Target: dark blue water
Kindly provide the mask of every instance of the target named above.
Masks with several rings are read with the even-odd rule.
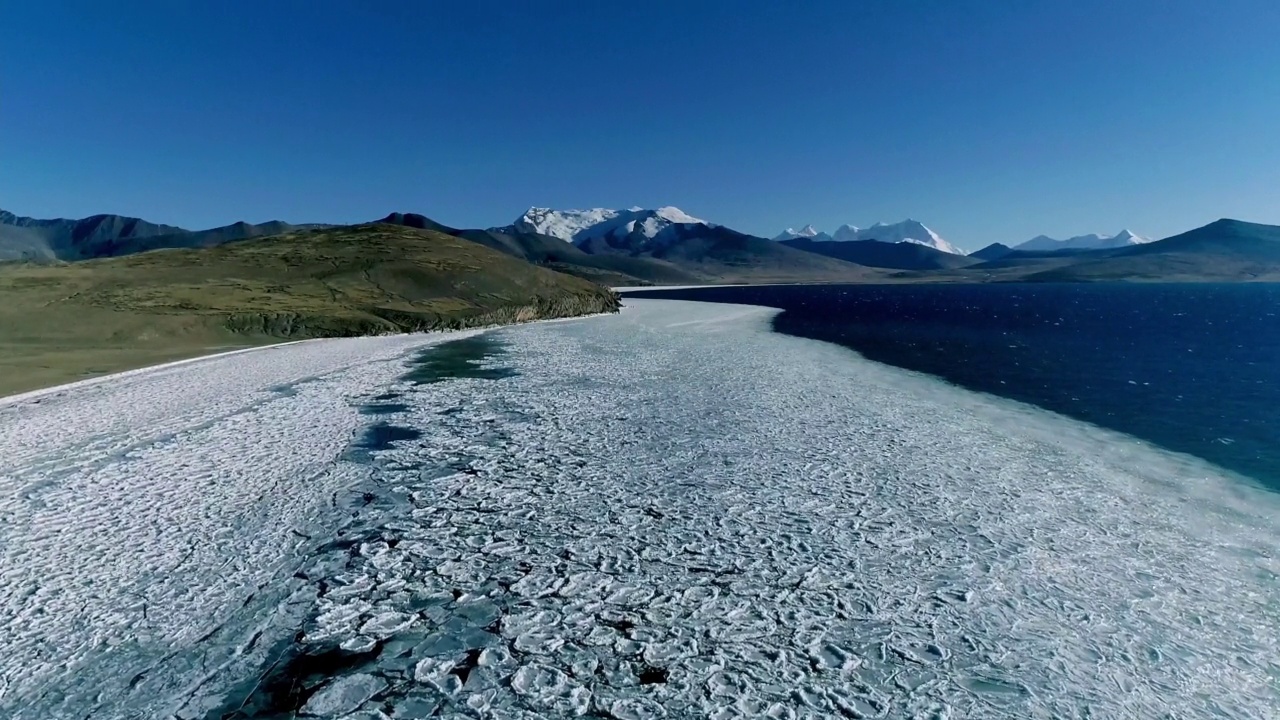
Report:
[[[485,364],[504,354],[505,350],[501,340],[492,333],[484,333],[456,340],[440,343],[427,347],[410,360],[410,372],[403,377],[419,385],[435,383],[458,378],[489,379],[501,379],[513,376],[517,373],[512,368]]]
[[[718,288],[645,292],[636,296],[766,305],[785,310],[774,321],[776,331],[845,345],[874,360],[939,376],[956,384],[1029,403],[1208,460],[1280,489],[1280,284],[1109,284],[1035,285],[993,284],[989,285],[863,285]]]

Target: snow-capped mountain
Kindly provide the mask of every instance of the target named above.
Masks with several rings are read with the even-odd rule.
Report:
[[[798,239],[810,239],[816,241],[830,241],[833,239],[831,235],[817,230],[811,225],[806,225],[798,231],[792,228],[787,228],[784,232],[773,238],[776,241],[780,241]]]
[[[860,228],[850,225],[842,225],[831,235],[819,232],[808,224],[800,232],[789,229],[774,239],[779,241],[806,237],[815,240],[832,240],[840,242],[863,240],[873,240],[890,243],[907,242],[923,245],[945,252],[963,256],[964,252],[918,221],[908,219],[894,224],[877,223],[869,228]]]
[[[600,208],[583,210],[557,210],[533,207],[526,212],[511,225],[517,231],[534,232],[555,237],[577,244],[599,239],[619,241],[630,236],[637,234],[649,240],[657,239],[673,226],[694,224],[709,225],[704,221],[689,215],[674,207],[664,207],[652,210],[635,207],[625,210],[617,210]]]
[[[847,224],[843,224],[834,232],[832,236],[834,240],[841,242],[855,241],[861,239],[858,235],[860,229],[855,226]]]
[[[1152,241],[1151,238],[1139,236],[1125,229],[1114,235],[1104,235],[1095,233],[1077,236],[1061,240],[1042,235],[1015,246],[1013,250],[1024,251],[1090,250],[1095,249],[1107,249],[1147,243]]]

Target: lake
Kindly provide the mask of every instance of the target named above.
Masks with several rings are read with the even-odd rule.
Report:
[[[635,296],[763,305],[785,310],[774,321],[775,331],[844,345],[872,360],[937,376],[964,387],[1025,402],[1199,457],[1280,490],[1280,286],[1270,284],[977,284],[973,285],[834,285],[730,287],[643,291]]]

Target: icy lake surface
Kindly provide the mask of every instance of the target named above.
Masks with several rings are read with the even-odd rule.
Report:
[[[773,309],[632,299],[620,316],[533,325],[468,336],[404,337],[303,343],[147,372],[0,406],[0,651],[0,716],[17,718],[566,717],[646,718],[823,717],[1269,717],[1280,707],[1280,504],[1276,496],[1191,458],[1165,453],[1133,439],[862,359],[844,348],[769,332]]]

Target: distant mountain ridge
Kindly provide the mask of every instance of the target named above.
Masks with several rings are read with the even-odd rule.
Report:
[[[255,237],[262,237],[303,230],[330,227],[323,225],[293,225],[279,221],[254,224],[239,222],[226,226],[197,231],[154,223],[138,218],[117,215],[101,214],[79,219],[35,219],[0,210],[0,260],[54,260],[71,261],[121,256],[155,249],[208,247]]]
[[[793,240],[806,238],[821,242],[826,241],[847,242],[871,240],[888,243],[912,243],[926,246],[946,253],[963,256],[965,253],[919,221],[912,219],[908,219],[897,223],[889,224],[878,222],[866,229],[851,225],[842,225],[832,234],[817,231],[812,225],[807,225],[800,231],[789,229],[775,237],[775,241]]]
[[[996,242],[968,256],[938,249],[939,236],[915,220],[861,229],[846,225],[829,235],[809,225],[768,240],[702,220],[673,207],[558,211],[531,207],[511,225],[487,229],[455,229],[414,213],[394,213],[374,222],[423,229],[484,245],[533,264],[608,285],[689,284],[716,282],[777,282],[931,280],[957,282],[1143,280],[1192,281],[1280,281],[1280,227],[1226,219],[1162,240],[1153,241],[1125,230],[1112,236],[1084,235],[1061,241],[1041,236],[1014,248]],[[197,232],[126,216],[101,214],[79,219],[35,219],[0,210],[0,261],[70,262],[127,255],[158,249],[206,248],[260,237],[303,234],[335,226],[314,224],[295,225],[279,221],[256,224],[241,222]]]
[[[104,214],[95,215],[80,219],[35,219],[0,210],[0,259],[86,259],[111,254],[111,249],[122,244],[137,244],[144,239],[189,232],[181,228],[153,223],[138,218]]]
[[[827,233],[819,231],[810,224],[799,230],[788,228],[772,239],[779,242],[790,240],[806,239],[821,242],[831,241],[835,239]]]
[[[414,213],[392,213],[374,222],[439,232],[489,247],[534,264],[608,285],[687,284],[762,279],[785,281],[861,279],[869,270],[861,266],[784,247],[699,220],[675,208],[579,211],[561,211],[533,208],[511,226],[487,229],[456,229]],[[158,249],[211,247],[254,238],[333,228],[329,225],[293,225],[278,221],[254,225],[243,222],[197,232],[123,216],[101,215],[79,220],[40,220],[4,213],[0,219],[0,260],[73,261],[123,256]],[[565,237],[578,237],[577,244],[565,241]],[[535,232],[538,227],[560,236]]]
[[[1001,243],[993,243],[983,248],[968,255],[970,257],[985,261],[995,260],[1006,256],[1013,252],[1013,248]]]
[[[1057,239],[1042,235],[1012,247],[1016,251],[1031,251],[1038,252],[1047,251],[1108,249],[1150,243],[1153,239],[1137,235],[1126,229],[1112,235],[1104,235],[1096,233],[1077,236],[1065,239]]]
[[[678,225],[710,225],[704,221],[687,214],[675,207],[662,207],[650,210],[637,207],[621,210],[598,208],[586,210],[557,210],[533,207],[520,216],[509,228],[519,231],[534,232],[555,237],[576,244],[599,239],[609,240],[613,244],[622,242],[624,238],[639,236],[648,241],[661,241],[662,236],[671,228]]]
[[[798,249],[871,267],[909,271],[922,271],[963,268],[982,261],[968,256],[948,253],[920,243],[904,242],[885,242],[874,240],[857,240],[849,241],[819,240],[825,233],[812,237],[801,237],[776,241],[780,244]]]
[[[1028,276],[1029,280],[1068,282],[1130,280],[1202,281],[1280,281],[1280,227],[1224,218],[1209,224],[1162,240],[1082,253],[1067,265]]]
[[[641,285],[651,283],[688,284],[702,282],[704,278],[664,262],[643,258],[591,255],[563,239],[535,232],[528,232],[512,227],[489,229],[458,229],[449,227],[418,214],[397,212],[390,214],[378,222],[436,231],[471,241],[548,268],[608,285]]]
[[[534,232],[558,238],[593,257],[612,257],[663,263],[707,280],[855,280],[867,277],[871,271],[865,267],[842,260],[788,247],[697,218],[676,207],[614,209],[562,210],[533,207],[521,215],[512,225],[489,229],[494,233],[504,234]]]

